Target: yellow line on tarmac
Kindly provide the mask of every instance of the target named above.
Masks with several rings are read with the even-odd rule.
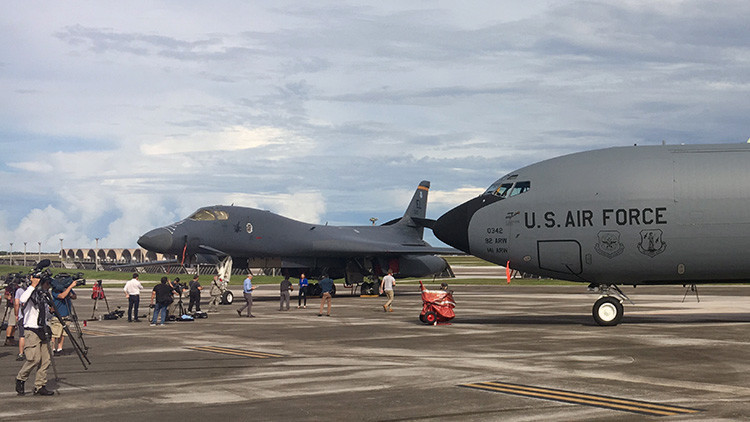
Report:
[[[682,414],[698,413],[700,410],[654,403],[581,393],[537,387],[497,382],[474,383],[460,386],[465,387],[524,396],[606,408],[659,416],[668,416]]]
[[[256,358],[264,359],[269,358],[275,358],[282,357],[282,355],[260,352],[249,351],[237,349],[219,347],[209,346],[203,346],[199,347],[188,347],[188,349],[194,350],[238,356]]]

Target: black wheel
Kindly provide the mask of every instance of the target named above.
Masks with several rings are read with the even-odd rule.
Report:
[[[598,299],[593,306],[592,312],[594,320],[601,326],[614,326],[620,323],[622,319],[624,311],[622,303],[616,298],[609,296],[605,296]]]
[[[424,323],[425,322],[424,320],[424,316],[425,315],[421,314],[419,316],[420,321]]]
[[[437,319],[437,315],[434,312],[430,311],[426,313],[425,313],[422,319],[422,321],[426,324],[430,325],[435,323]]]
[[[336,287],[334,283],[332,286],[331,295],[334,296],[336,295]]]
[[[370,295],[374,294],[373,283],[369,282],[363,282],[361,286],[361,294],[366,295]]]
[[[227,290],[222,293],[221,298],[221,304],[228,305],[232,304],[233,302],[233,294],[231,291]]]

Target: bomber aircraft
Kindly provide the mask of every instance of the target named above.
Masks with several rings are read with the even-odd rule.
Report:
[[[750,144],[713,144],[617,147],[571,154],[543,161],[512,172],[497,180],[481,195],[447,212],[435,222],[433,229],[437,239],[480,258],[524,272],[584,283],[601,295],[593,307],[593,317],[599,325],[616,325],[622,320],[624,294],[617,285],[675,284],[694,287],[699,283],[729,283],[750,281],[750,260],[747,255],[750,245]]]
[[[196,262],[216,264],[224,280],[228,280],[233,260],[242,265],[268,267],[280,268],[284,276],[298,276],[302,273],[313,277],[325,274],[334,279],[344,278],[347,286],[363,283],[365,277],[373,278],[373,283],[391,269],[397,278],[428,276],[450,271],[449,264],[435,253],[458,252],[451,248],[434,248],[422,239],[424,228],[435,222],[425,218],[430,182],[422,181],[416,190],[403,216],[379,226],[333,226],[300,222],[265,210],[235,206],[213,206],[201,208],[184,220],[149,231],[138,239],[138,244],[148,250],[178,256],[176,263]]]

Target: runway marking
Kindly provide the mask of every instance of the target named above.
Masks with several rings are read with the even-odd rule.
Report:
[[[207,352],[224,354],[236,356],[255,358],[263,359],[272,358],[279,358],[284,356],[276,354],[262,352],[250,351],[232,348],[221,347],[211,346],[201,346],[199,347],[188,347],[188,349]]]
[[[681,414],[689,414],[701,412],[703,410],[669,405],[663,405],[655,403],[606,396],[596,395],[553,389],[500,382],[484,382],[480,383],[459,385],[463,387],[530,397],[610,409],[637,413],[655,416],[671,416]]]
[[[116,334],[108,332],[95,330],[83,329],[81,334],[92,336],[112,336],[116,335]]]

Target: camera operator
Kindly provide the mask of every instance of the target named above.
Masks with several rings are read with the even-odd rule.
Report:
[[[71,311],[71,300],[76,298],[76,294],[72,289],[78,284],[74,281],[63,289],[63,284],[52,282],[52,293],[53,301],[59,315],[58,316],[68,322]],[[52,344],[54,348],[53,352],[55,356],[61,356],[65,336],[62,323],[57,318],[53,318],[49,324],[52,331]]]
[[[23,322],[23,313],[20,300],[21,297],[27,288],[30,288],[25,284],[21,284],[16,290],[14,300],[14,312],[16,316],[17,321],[16,323],[18,335],[18,339],[19,353],[16,359],[17,361],[21,361],[25,360],[24,351],[25,342]]]
[[[7,317],[7,324],[5,346],[16,346],[17,344],[14,338],[14,334],[16,329],[17,314],[14,308],[15,293],[18,287],[17,281],[13,281],[7,285],[4,291],[4,298],[6,301],[6,306],[5,317]]]
[[[45,295],[50,286],[51,280],[46,276],[43,281],[35,275],[31,277],[31,284],[21,296],[20,301],[23,308],[23,314],[25,341],[25,347],[24,352],[26,359],[16,378],[16,390],[19,395],[25,395],[25,382],[29,377],[32,370],[36,368],[36,374],[34,394],[45,396],[53,395],[54,393],[46,389],[47,377],[47,371],[51,362],[49,343],[48,323],[51,313]]]
[[[201,292],[203,288],[200,284],[198,275],[195,275],[189,285],[189,300],[188,313],[192,313],[192,309],[194,304],[196,307],[196,311],[200,312],[200,308]]]

